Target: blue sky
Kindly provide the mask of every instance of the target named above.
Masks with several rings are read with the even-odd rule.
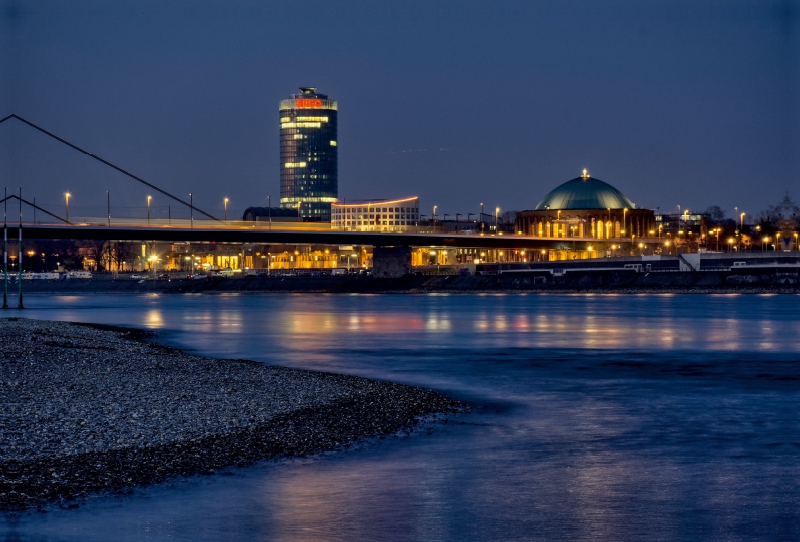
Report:
[[[14,112],[184,198],[193,191],[196,205],[221,214],[223,197],[230,198],[230,215],[278,198],[278,103],[301,86],[314,86],[339,102],[339,196],[348,199],[420,195],[423,212],[437,204],[439,214],[476,212],[480,203],[505,210],[533,208],[550,189],[588,169],[591,174],[616,186],[640,207],[701,210],[710,205],[756,213],[788,192],[800,200],[800,1],[531,2],[220,2],[61,2],[0,0],[0,117]],[[111,191],[114,214],[141,215],[151,193],[154,213],[165,213],[171,201],[13,121],[0,125],[0,183],[56,209],[63,207],[63,192],[72,192],[71,213],[104,216],[107,190]]]

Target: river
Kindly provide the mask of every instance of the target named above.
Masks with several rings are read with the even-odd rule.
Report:
[[[122,497],[90,499],[77,508],[2,518],[0,537],[22,541],[187,540],[797,540],[800,531],[800,296],[792,295],[257,295],[29,296],[24,317],[124,325],[158,330],[162,341],[205,356],[250,359],[278,365],[367,376],[434,388],[475,405],[474,411],[407,436],[367,442],[354,449],[314,458],[269,462],[223,475],[196,477],[138,490]]]

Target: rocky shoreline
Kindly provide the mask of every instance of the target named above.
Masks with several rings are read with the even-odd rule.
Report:
[[[429,415],[466,410],[467,406],[431,390],[352,376],[280,368],[243,360],[216,360],[193,355],[148,341],[149,332],[106,326],[9,318],[0,320],[0,429],[0,510],[19,510],[52,504],[67,506],[79,499],[99,493],[111,494],[175,477],[214,472],[230,467],[250,465],[263,459],[309,455],[344,448],[361,439],[412,431],[415,424]]]

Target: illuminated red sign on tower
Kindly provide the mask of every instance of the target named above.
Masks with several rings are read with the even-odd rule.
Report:
[[[318,99],[296,99],[296,107],[299,109],[322,108],[322,100]]]

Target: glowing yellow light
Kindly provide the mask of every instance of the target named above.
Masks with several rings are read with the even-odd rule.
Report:
[[[358,207],[369,206],[371,207],[385,205],[390,205],[409,201],[413,201],[419,198],[415,196],[407,198],[396,200],[376,202],[366,203],[357,203],[347,204],[336,202],[333,203],[332,206],[337,207]]]
[[[321,128],[321,122],[287,122],[281,124],[281,129],[300,128]]]
[[[303,162],[299,162],[293,163],[291,162],[283,164],[285,168],[300,168],[305,167],[308,165],[307,164],[304,160]]]

